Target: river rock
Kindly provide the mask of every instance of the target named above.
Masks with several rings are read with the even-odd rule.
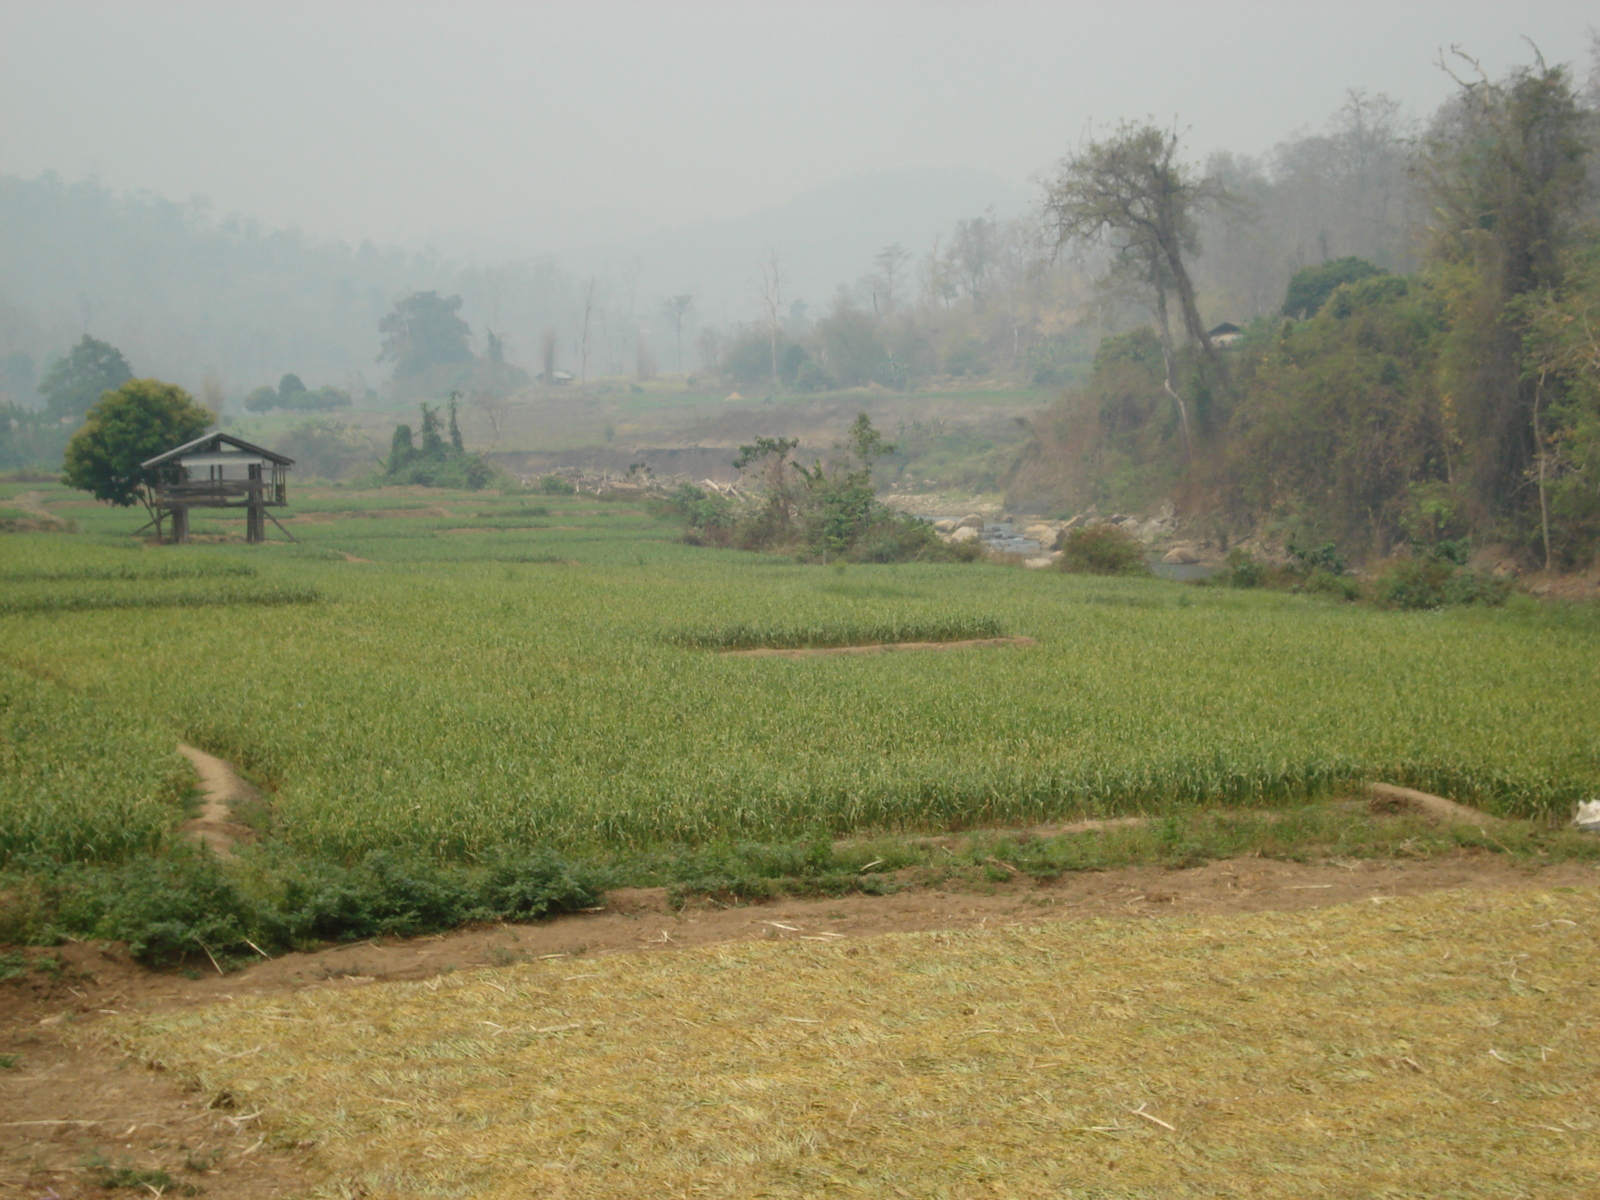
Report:
[[[1025,559],[1023,563],[1024,567],[1030,569],[1042,569],[1049,568],[1055,565],[1055,561],[1049,556],[1039,556]]]
[[[1058,532],[1053,526],[1041,523],[1035,523],[1027,526],[1023,531],[1023,536],[1030,540],[1037,541],[1043,548],[1049,548],[1053,546]]]
[[[980,528],[964,524],[954,530],[949,539],[951,544],[964,544],[978,541],[980,537]]]
[[[1179,545],[1172,548],[1162,558],[1163,563],[1173,565],[1192,565],[1200,562],[1200,557],[1193,549],[1187,546]]]
[[[948,534],[953,532],[957,527],[957,522],[953,519],[940,519],[934,523],[934,527],[935,531],[941,534]]]
[[[985,522],[982,516],[975,513],[971,513],[961,518],[957,524],[959,528],[969,528],[977,530],[981,530],[984,526]]]

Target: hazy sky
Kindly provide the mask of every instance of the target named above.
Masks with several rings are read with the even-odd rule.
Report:
[[[203,196],[217,209],[356,240],[493,244],[516,252],[762,209],[837,178],[901,167],[972,167],[1020,184],[1047,168],[1090,128],[1125,116],[1180,120],[1196,156],[1220,147],[1258,154],[1296,130],[1323,124],[1351,87],[1389,92],[1422,117],[1451,90],[1435,62],[1441,49],[1460,42],[1494,75],[1530,57],[1524,34],[1551,59],[1588,67],[1590,26],[1600,21],[1594,0],[1310,2],[892,3],[571,3],[229,2],[0,0],[0,172],[32,177],[45,170],[181,199]]]

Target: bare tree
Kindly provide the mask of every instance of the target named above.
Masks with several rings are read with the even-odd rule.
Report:
[[[553,385],[558,344],[558,338],[555,328],[546,327],[541,337],[541,358],[544,382],[548,385]]]
[[[757,284],[761,303],[767,314],[771,357],[771,375],[774,380],[778,378],[777,342],[781,329],[780,313],[782,304],[782,289],[785,281],[781,273],[779,255],[773,248],[760,269],[761,273]]]
[[[974,219],[957,221],[950,257],[950,265],[973,304],[974,310],[980,312],[984,310],[986,285],[995,258],[996,221],[991,213]]]
[[[681,294],[663,301],[662,308],[663,313],[672,323],[675,337],[677,370],[681,373],[683,369],[682,352],[682,328],[684,319],[693,306],[693,295]]]
[[[1153,295],[1166,366],[1166,389],[1177,405],[1187,448],[1193,443],[1188,408],[1174,385],[1172,340],[1168,312],[1169,295],[1176,297],[1187,337],[1198,346],[1219,377],[1222,373],[1216,352],[1199,314],[1194,287],[1185,258],[1198,252],[1196,217],[1200,212],[1230,204],[1231,198],[1215,179],[1198,176],[1178,158],[1179,134],[1150,124],[1123,123],[1109,139],[1090,142],[1063,160],[1057,178],[1047,183],[1041,214],[1055,253],[1069,246],[1104,246],[1111,254],[1110,279],[1139,285]]]
[[[865,280],[871,292],[874,316],[886,316],[894,311],[899,293],[904,281],[905,269],[912,256],[910,251],[898,242],[882,249],[873,259],[874,270]]]
[[[930,309],[941,303],[947,308],[955,292],[949,281],[948,268],[940,252],[941,234],[935,233],[928,255],[923,260],[921,266],[922,282],[926,303]]]
[[[636,376],[640,382],[646,381],[654,377],[656,370],[655,360],[650,348],[645,329],[641,327],[636,332],[635,356]]]
[[[716,371],[720,363],[722,350],[722,339],[718,330],[710,325],[701,329],[697,339],[697,348],[702,370],[708,372]]]
[[[586,381],[589,361],[589,335],[595,300],[596,278],[591,276],[585,300],[580,345],[580,381]]]

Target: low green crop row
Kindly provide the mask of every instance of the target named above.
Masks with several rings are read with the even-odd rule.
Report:
[[[993,616],[946,615],[939,616],[863,622],[847,620],[806,625],[765,624],[736,622],[717,626],[675,630],[664,636],[668,644],[695,649],[728,650],[759,648],[825,648],[911,642],[946,642],[1004,637],[1004,625]]]
[[[209,606],[246,607],[313,604],[321,598],[320,590],[312,586],[277,584],[223,585],[204,588],[122,588],[103,585],[105,581],[95,581],[103,584],[98,588],[81,587],[75,588],[24,586],[0,592],[0,616],[46,613],[66,613],[101,609],[190,608]]]
[[[0,583],[116,581],[135,581],[214,578],[221,577],[251,577],[257,574],[256,569],[246,563],[222,560],[202,560],[189,562],[146,562],[72,566],[59,568],[35,567],[0,571]]]

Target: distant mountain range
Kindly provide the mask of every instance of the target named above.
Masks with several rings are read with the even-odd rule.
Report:
[[[347,245],[289,230],[269,230],[246,217],[214,218],[201,206],[115,192],[96,181],[0,178],[0,394],[33,404],[33,381],[85,331],[119,346],[139,373],[155,374],[195,389],[208,373],[234,398],[292,371],[312,385],[335,384],[360,392],[382,380],[377,322],[396,300],[418,289],[460,295],[479,350],[487,327],[502,335],[511,360],[532,365],[543,329],[554,328],[563,343],[562,366],[574,366],[589,279],[602,297],[592,335],[591,373],[631,370],[635,335],[649,325],[659,360],[667,367],[661,300],[685,292],[696,299],[686,330],[753,319],[757,313],[756,279],[771,250],[779,256],[785,306],[795,299],[822,310],[839,284],[860,280],[882,247],[898,242],[919,258],[961,218],[1020,213],[1030,200],[1023,187],[978,171],[924,168],[853,177],[802,194],[774,209],[540,255],[472,255]]]

